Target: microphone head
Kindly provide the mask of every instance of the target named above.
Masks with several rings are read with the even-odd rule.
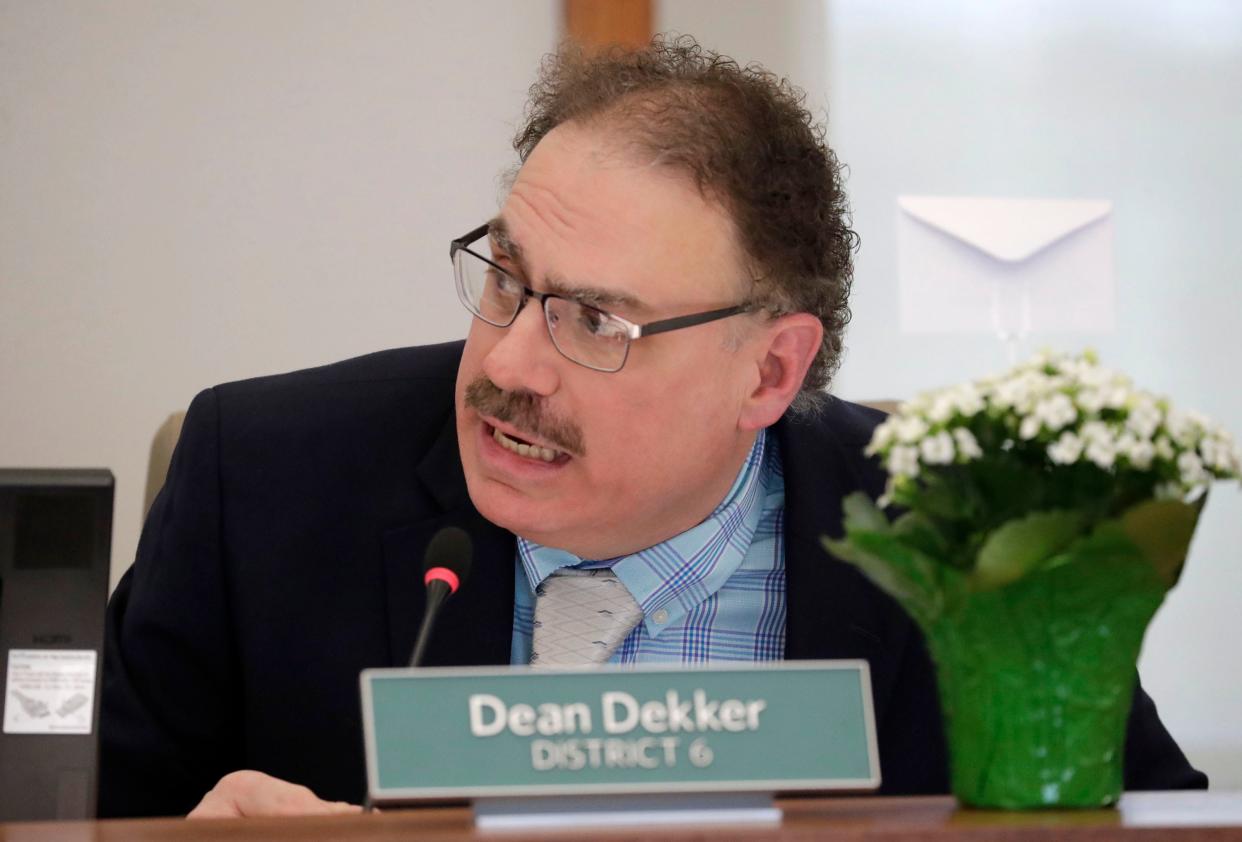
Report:
[[[468,577],[472,562],[472,543],[468,534],[462,528],[450,526],[440,530],[432,537],[424,557],[424,583],[429,585],[434,581],[443,581],[449,588],[449,593],[455,593]]]

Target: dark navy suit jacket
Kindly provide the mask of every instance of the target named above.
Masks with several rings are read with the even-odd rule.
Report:
[[[405,665],[424,608],[420,558],[432,534],[447,524],[463,525],[475,540],[472,580],[446,608],[426,656],[426,665],[508,664],[511,654],[515,537],[482,519],[469,500],[456,445],[453,393],[462,343],[380,352],[322,368],[219,386],[197,395],[189,411],[165,486],[150,511],[136,557],[109,604],[101,721],[101,816],[184,814],[224,773],[249,767],[308,786],[323,798],[361,802],[365,788],[358,677],[363,668]],[[920,632],[893,600],[821,548],[821,535],[841,535],[841,497],[859,488],[877,496],[885,483],[880,467],[860,454],[881,414],[835,399],[815,417],[778,423],[786,483],[787,659],[860,658],[870,662],[884,794],[947,792],[946,751],[932,668]],[[1148,697],[1139,690],[1129,725],[1125,785],[1132,790],[1206,786],[1162,726]]]

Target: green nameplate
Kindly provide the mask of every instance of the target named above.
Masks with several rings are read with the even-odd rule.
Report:
[[[362,672],[361,683],[369,795],[375,803],[498,796],[717,791],[865,790],[877,788],[880,781],[868,666],[864,660],[790,662],[692,669],[607,667],[578,670],[532,670],[526,667],[373,669]]]

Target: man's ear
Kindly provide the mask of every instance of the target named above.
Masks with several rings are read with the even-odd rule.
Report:
[[[774,424],[784,413],[801,389],[805,375],[821,346],[823,330],[821,321],[809,313],[795,313],[776,318],[764,326],[759,353],[757,382],[743,404],[738,424],[744,430],[757,430]]]

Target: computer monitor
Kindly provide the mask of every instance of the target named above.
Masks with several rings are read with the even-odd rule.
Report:
[[[0,731],[0,821],[90,818],[96,811],[98,706],[102,671],[104,615],[108,591],[114,480],[110,471],[98,469],[0,469],[0,687],[3,691],[3,727]]]

